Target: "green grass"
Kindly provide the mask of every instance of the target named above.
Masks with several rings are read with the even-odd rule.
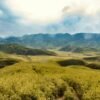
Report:
[[[93,69],[80,65],[72,65],[67,67],[63,67],[57,63],[57,61],[66,59],[70,59],[66,56],[65,57],[45,56],[24,56],[20,56],[21,60],[17,63],[14,64],[0,69],[0,100],[100,100],[100,70]],[[17,55],[13,55],[9,56],[9,55],[5,58],[17,58],[18,60],[18,56]],[[2,56],[3,58],[3,53]]]
[[[52,56],[57,55],[55,53],[47,50],[39,49],[35,49],[23,46],[24,45],[14,44],[0,44],[0,51],[2,51],[6,53],[12,54],[25,55],[50,55]]]

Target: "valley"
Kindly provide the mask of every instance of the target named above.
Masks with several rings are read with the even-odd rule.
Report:
[[[96,34],[78,33],[74,35],[70,35],[66,33],[67,34],[54,34],[56,35],[41,34],[31,35],[19,37],[9,37],[4,39],[0,39],[0,100],[100,100],[100,51],[99,42],[100,35]]]
[[[100,0],[0,0],[0,100],[100,100]]]

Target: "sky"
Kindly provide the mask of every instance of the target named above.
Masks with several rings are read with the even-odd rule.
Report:
[[[100,8],[99,3],[100,5],[100,0],[0,0],[0,36],[4,37],[7,36],[21,36],[27,34],[47,33],[53,34],[58,33],[70,33],[72,34],[81,32],[92,33],[100,33]]]

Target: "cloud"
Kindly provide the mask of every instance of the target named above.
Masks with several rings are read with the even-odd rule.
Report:
[[[100,1],[98,0],[6,0],[6,4],[10,9],[16,16],[20,16],[19,22],[23,23],[27,22],[26,23],[30,22],[28,23],[34,23],[32,22],[36,23],[43,22],[43,23],[56,21],[61,19],[63,15],[71,13],[80,12],[82,12],[87,15],[94,15],[100,11],[100,5],[99,7]]]
[[[79,13],[83,13],[85,15],[94,15],[100,12],[100,5],[99,7],[100,1],[98,0],[72,0],[70,1],[72,5],[68,7],[71,8],[66,10],[66,8],[67,6],[64,7],[63,11],[66,15],[67,12],[69,14],[77,12]]]
[[[65,32],[70,33],[71,33],[71,34],[83,32],[88,33],[100,33],[100,19],[99,21],[100,15],[96,14],[98,15],[92,16],[87,15],[87,16],[82,13],[78,14],[80,13],[73,13],[75,14],[67,15],[62,19],[62,20],[57,23],[54,23],[47,26],[47,31],[49,31],[51,33],[67,33]]]
[[[98,0],[0,0],[0,35],[5,36],[14,35],[18,36],[26,34],[45,33],[67,33],[65,32],[71,33],[84,32],[88,32],[92,33],[95,32],[99,32],[100,34],[100,5],[99,7],[100,1]]]
[[[4,15],[3,14],[3,11],[1,9],[0,11],[0,16]]]
[[[60,13],[62,13],[61,10],[62,10],[64,6],[67,2],[64,2],[67,0],[63,0],[63,2],[60,1],[62,0],[6,0],[6,4],[15,15],[19,15],[23,20],[24,21],[25,19],[28,23],[28,21],[31,22],[35,22],[33,23],[37,22],[35,23],[42,22],[51,22],[56,20],[60,20],[58,19],[60,18],[62,14]]]

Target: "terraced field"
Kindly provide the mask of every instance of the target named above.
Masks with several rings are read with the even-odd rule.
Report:
[[[59,55],[55,56],[29,56],[11,55],[3,53],[0,53],[0,66],[1,66],[0,71],[0,100],[100,100],[100,83],[99,56],[95,55],[96,54],[89,56],[82,54],[83,55],[72,53],[74,54],[70,53],[63,54],[65,53],[59,53]],[[14,63],[9,64],[6,62],[11,62],[12,60]],[[3,68],[2,63],[6,65]],[[87,65],[92,64],[92,67],[91,67]],[[98,68],[96,68],[96,65],[98,65]],[[61,64],[63,63],[64,65]]]

